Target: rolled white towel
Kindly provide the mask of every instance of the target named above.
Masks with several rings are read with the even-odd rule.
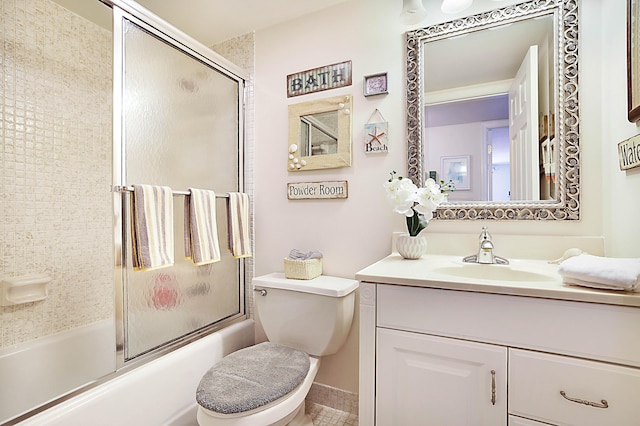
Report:
[[[580,255],[564,260],[559,266],[558,270],[565,283],[591,287],[615,290],[640,291],[640,259],[636,258],[613,258],[603,257],[586,254],[580,254]]]
[[[322,259],[323,256],[321,252],[317,250],[313,250],[306,252],[302,251],[298,249],[292,249],[287,257],[291,260],[299,260],[318,259]]]

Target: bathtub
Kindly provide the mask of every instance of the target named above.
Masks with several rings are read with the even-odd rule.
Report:
[[[195,391],[202,376],[213,364],[229,353],[254,344],[254,321],[244,320],[200,339],[148,363],[136,368],[19,423],[24,426],[79,426],[148,425],[185,426],[196,425],[195,417],[196,413]]]
[[[0,381],[2,387],[0,399],[0,423],[45,403],[63,394],[67,393],[115,370],[115,332],[113,319],[108,319],[20,344],[0,349]]]

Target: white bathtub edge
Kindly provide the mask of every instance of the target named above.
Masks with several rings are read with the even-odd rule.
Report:
[[[96,322],[15,345],[0,349],[0,382],[11,391],[4,392],[0,404],[0,423],[28,411],[33,407],[46,403],[62,394],[67,393],[115,370],[115,326],[112,318]]]
[[[94,388],[20,423],[25,426],[85,426],[89,424],[97,426],[111,426],[115,424],[164,425],[193,405],[196,388],[202,376],[213,364],[229,353],[247,346],[254,344],[254,320],[245,320],[205,337]]]

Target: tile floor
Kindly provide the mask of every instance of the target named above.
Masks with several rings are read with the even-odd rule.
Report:
[[[306,412],[311,416],[314,426],[358,426],[358,418],[357,414],[352,414],[314,403],[306,402]]]
[[[325,406],[306,401],[305,412],[311,416],[314,426],[358,426],[358,418],[357,414],[352,414]],[[198,426],[196,419],[197,407],[195,405],[165,424],[169,426]]]

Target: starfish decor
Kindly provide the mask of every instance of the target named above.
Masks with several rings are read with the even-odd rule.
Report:
[[[380,130],[376,127],[374,127],[374,133],[369,133],[367,134],[371,137],[369,143],[374,143],[372,142],[377,141],[380,145],[384,145],[384,143],[380,140],[380,136],[381,137],[387,133],[383,131],[380,133],[378,133],[378,130]]]

